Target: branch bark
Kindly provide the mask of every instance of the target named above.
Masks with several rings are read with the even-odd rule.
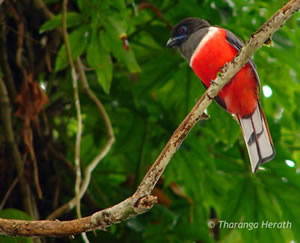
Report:
[[[291,0],[275,13],[258,31],[253,34],[249,40],[232,61],[224,66],[216,79],[199,100],[191,111],[182,122],[173,134],[163,150],[149,170],[133,195],[118,204],[95,213],[91,216],[75,220],[62,222],[45,220],[39,221],[29,221],[6,219],[0,219],[0,234],[23,236],[67,236],[97,229],[104,229],[112,225],[128,219],[134,216],[145,212],[151,208],[156,201],[156,197],[150,195],[152,190],[169,162],[193,126],[201,119],[206,118],[204,111],[218,93],[247,62],[257,49],[261,47],[294,13],[300,9],[300,0]]]

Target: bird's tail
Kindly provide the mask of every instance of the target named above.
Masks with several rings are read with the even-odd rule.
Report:
[[[239,122],[243,132],[243,135],[248,152],[251,164],[252,171],[254,174],[257,170],[260,164],[264,163],[272,159],[275,155],[275,151],[274,147],[268,126],[267,122],[260,104],[258,103],[257,107],[252,115],[248,117],[242,118],[243,117],[238,117]]]

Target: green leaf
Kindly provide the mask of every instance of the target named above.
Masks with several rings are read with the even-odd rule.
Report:
[[[44,33],[44,32],[52,30],[59,27],[62,27],[62,14],[59,14],[57,15],[48,21],[43,24],[40,28],[40,33]],[[66,17],[67,27],[67,28],[75,26],[81,24],[84,20],[83,16],[81,14],[74,12],[68,12]]]
[[[1,218],[10,219],[18,219],[27,220],[31,220],[30,216],[24,212],[20,210],[16,209],[5,209],[0,211],[0,216]]]
[[[115,32],[119,37],[125,34],[126,34],[128,28],[125,21],[123,20],[121,16],[117,15],[115,15],[108,18],[109,22],[108,21],[107,25],[111,32]]]
[[[97,79],[99,83],[107,94],[109,93],[112,79],[113,67],[111,58],[110,53],[101,46],[100,40],[96,32],[93,32],[92,38],[87,48],[87,61],[88,65],[96,71]]]
[[[121,64],[123,64],[127,67],[130,72],[140,72],[141,70],[140,66],[139,66],[132,50],[133,49],[125,50],[122,45],[122,41],[118,35],[111,33],[108,28],[108,30],[102,34],[103,41],[108,44],[113,54]]]
[[[97,79],[99,83],[102,87],[105,92],[105,93],[109,94],[110,88],[111,87],[112,73],[109,68],[102,67],[104,69],[96,70]],[[106,63],[111,62],[110,55],[102,55],[103,60],[105,60],[108,62]]]
[[[14,237],[0,236],[0,243],[30,243],[34,242],[32,240],[32,238],[18,237]]]
[[[82,54],[86,48],[88,42],[89,36],[89,27],[88,25],[84,25],[75,30],[71,33],[69,35],[69,40],[72,57],[73,60]],[[69,65],[69,62],[67,57],[67,53],[65,44],[63,44],[60,49],[56,61],[55,70],[56,72],[61,70],[65,68]]]
[[[6,209],[0,211],[0,218],[11,219],[18,219],[27,220],[31,220],[31,218],[24,212],[17,209]],[[32,242],[32,238],[18,237],[14,237],[0,236],[0,243],[30,243]]]
[[[222,211],[220,219],[229,222],[239,222],[243,213],[242,211],[242,207],[243,205],[241,204],[246,186],[246,181],[241,179],[240,180],[232,181],[232,187],[227,193],[227,195],[223,203]],[[222,233],[226,235],[230,232],[230,229],[226,228],[222,228]]]
[[[115,1],[110,1],[111,6],[116,8],[120,11],[125,10],[126,8],[126,4],[128,4],[128,1],[120,0],[113,0]]]

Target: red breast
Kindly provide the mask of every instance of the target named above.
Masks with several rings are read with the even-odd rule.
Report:
[[[190,59],[190,65],[199,78],[200,78],[207,88],[211,85],[211,81],[215,79],[221,67],[223,67],[226,62],[230,62],[237,53],[237,51],[233,46],[229,44],[226,38],[226,30],[218,27],[209,27],[206,34],[199,42]],[[220,91],[218,95],[225,104],[227,110],[233,114],[237,114],[243,117],[247,116],[253,113],[257,105],[258,96],[257,94],[258,84],[255,73],[251,65],[247,63],[224,88]]]

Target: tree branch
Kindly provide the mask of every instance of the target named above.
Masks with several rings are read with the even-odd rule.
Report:
[[[184,139],[192,128],[201,118],[205,118],[204,111],[226,83],[230,81],[235,74],[246,64],[248,60],[255,52],[259,48],[271,37],[273,33],[281,27],[296,11],[300,9],[300,0],[292,0],[274,14],[258,31],[252,35],[250,39],[233,60],[222,68],[217,78],[207,90],[184,120],[175,131],[157,159],[147,173],[136,191],[132,196],[112,207],[99,211],[88,217],[70,221],[26,221],[18,220],[0,219],[0,234],[24,236],[63,236],[72,235],[96,229],[103,229],[111,225],[128,219],[138,214],[144,213],[151,208],[156,201],[156,197],[150,195],[151,192],[170,160],[177,150]]]

